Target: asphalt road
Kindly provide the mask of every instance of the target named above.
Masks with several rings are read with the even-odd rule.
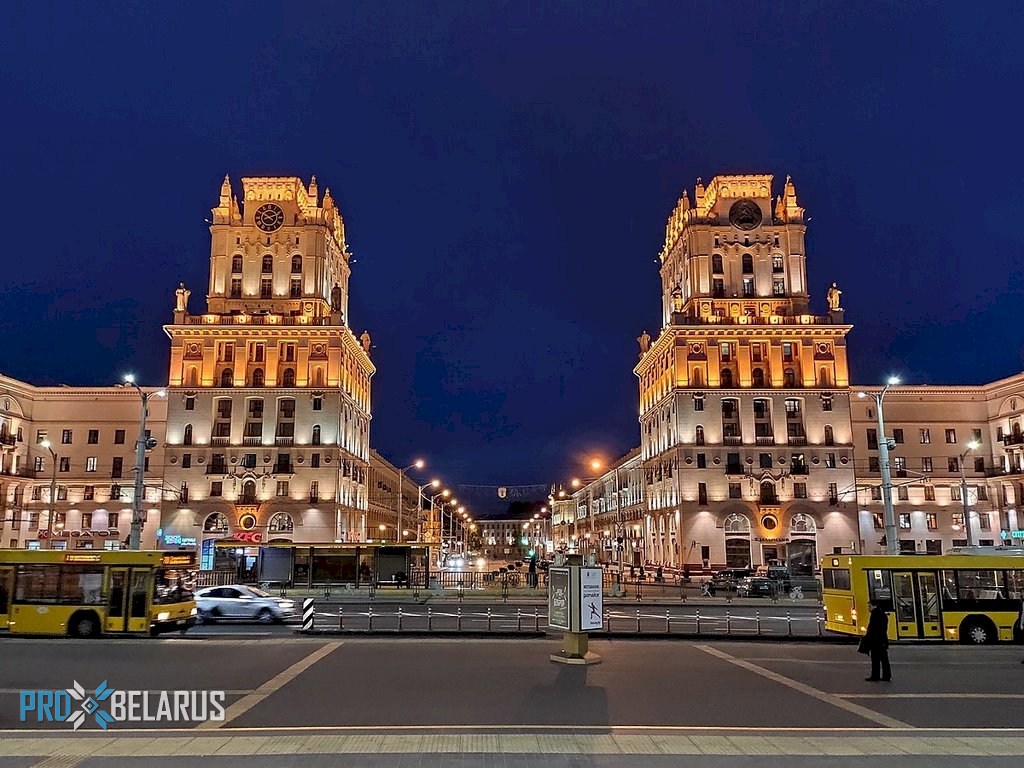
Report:
[[[807,643],[601,640],[591,643],[603,663],[586,668],[552,664],[547,655],[558,650],[558,640],[281,637],[85,641],[0,639],[0,730],[0,767],[43,766],[201,765],[222,768],[241,766],[464,766],[477,765],[579,767],[744,766],[1017,766],[1024,755],[1024,731],[1021,727],[1024,674],[1019,647],[897,646],[892,649],[894,683],[865,683],[866,661],[849,646]],[[74,680],[90,691],[104,678],[116,690],[224,690],[228,719],[218,726],[114,723],[108,735],[92,730],[73,733],[66,724],[21,723],[18,717],[21,689],[66,689]]]
[[[765,603],[757,605],[667,605],[663,604],[611,605],[605,607],[606,629],[615,633],[736,635],[795,636],[810,637],[824,633],[821,608],[814,603]],[[333,604],[321,601],[316,603],[314,628],[318,630],[373,631],[455,631],[532,632],[546,629],[547,615],[546,606],[475,602],[426,605],[381,602]],[[201,634],[245,633],[255,636],[281,633],[280,627],[267,627],[224,622],[198,627],[195,632]]]

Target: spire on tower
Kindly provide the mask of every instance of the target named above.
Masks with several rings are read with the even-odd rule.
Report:
[[[308,187],[308,194],[314,207],[318,205],[318,187],[316,177],[317,176],[313,175]]]
[[[229,175],[225,175],[220,192],[220,200],[219,207],[230,207],[232,195]]]

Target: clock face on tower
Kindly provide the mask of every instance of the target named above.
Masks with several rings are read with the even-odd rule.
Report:
[[[277,204],[264,204],[257,209],[254,219],[256,226],[261,230],[268,233],[273,232],[280,228],[284,222],[284,215],[282,210]]]
[[[751,230],[761,224],[762,218],[761,208],[754,202],[750,200],[740,200],[732,205],[729,212],[729,221],[735,227],[742,230]]]

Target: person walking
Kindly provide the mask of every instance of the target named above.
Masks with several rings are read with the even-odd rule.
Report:
[[[870,614],[866,632],[860,643],[859,650],[870,655],[871,663],[871,676],[864,679],[869,682],[886,681],[891,681],[891,670],[888,655],[888,614],[876,601],[869,601]]]

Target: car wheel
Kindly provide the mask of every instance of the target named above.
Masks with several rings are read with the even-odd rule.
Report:
[[[270,624],[274,622],[275,618],[271,610],[267,608],[261,608],[256,615],[256,620],[262,624]]]
[[[213,623],[213,618],[212,614],[208,611],[203,609],[198,609],[196,617],[196,624],[200,625]]]

